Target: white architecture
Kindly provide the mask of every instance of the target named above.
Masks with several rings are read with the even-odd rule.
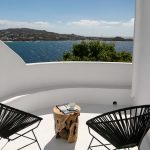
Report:
[[[6,103],[10,105],[26,111],[41,115],[49,111],[55,104],[69,102],[73,101],[78,103],[87,104],[93,108],[93,104],[100,104],[106,106],[112,105],[113,101],[117,101],[119,105],[130,105],[149,104],[150,98],[150,40],[149,42],[150,36],[150,8],[150,0],[136,0],[135,30],[133,64],[127,63],[111,63],[89,62],[64,62],[33,64],[25,64],[23,60],[2,42],[0,42],[0,102]],[[149,150],[149,148],[144,147],[144,150]],[[149,140],[148,143],[150,144]]]
[[[92,103],[112,105],[113,101],[117,101],[119,105],[132,105],[133,103],[131,96],[132,70],[132,64],[124,63],[111,63],[89,62],[60,62],[54,63],[28,64],[26,65],[18,55],[17,55],[2,42],[0,44],[1,54],[0,56],[4,63],[0,63],[2,69],[1,84],[0,100],[2,101],[18,96],[15,100],[9,101],[9,103],[13,104],[17,107],[23,107],[23,109],[30,111],[34,111],[57,103],[69,101],[73,101],[83,103]],[[23,98],[19,96],[24,95]],[[22,104],[25,102],[24,106]],[[8,63],[6,60],[7,57]]]
[[[137,0],[136,4],[135,29],[134,45],[134,49],[133,70],[133,87],[132,89],[134,101],[135,104],[150,104],[150,91],[149,93],[150,87],[150,40],[149,42],[150,36],[150,8],[149,10],[150,5],[150,1],[148,0]]]

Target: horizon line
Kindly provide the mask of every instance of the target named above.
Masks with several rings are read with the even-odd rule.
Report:
[[[70,35],[74,35],[86,37],[89,38],[87,37],[92,38],[116,38],[116,37],[128,39],[132,39],[135,37],[131,36],[133,37],[129,36],[121,36],[117,35],[113,36],[94,36],[90,35],[92,36],[81,35],[73,33],[66,33],[52,32],[45,29],[41,30],[43,29],[28,28],[27,26],[27,28],[23,27],[20,27],[16,28],[12,28],[0,29],[0,31],[4,30],[17,29],[27,29],[40,31],[44,31],[54,33],[59,34],[63,35],[61,34]]]

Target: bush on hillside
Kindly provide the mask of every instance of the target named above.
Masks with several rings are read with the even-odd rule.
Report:
[[[130,62],[132,61],[132,57],[131,53],[125,51],[117,52],[115,49],[115,45],[112,43],[108,43],[96,40],[91,40],[93,41],[81,41],[81,43],[73,45],[71,50],[64,53],[63,58],[66,61],[98,61],[115,62]]]

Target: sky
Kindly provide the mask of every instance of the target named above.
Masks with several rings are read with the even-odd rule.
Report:
[[[0,0],[0,29],[15,28],[30,28],[51,31],[49,32],[54,32],[68,34],[75,34],[87,36],[96,36],[111,37],[118,36],[129,37],[133,37],[134,25],[135,0]]]

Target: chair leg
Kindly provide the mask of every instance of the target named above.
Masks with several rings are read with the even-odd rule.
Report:
[[[93,141],[94,137],[92,137],[92,138],[89,145],[87,150],[91,149],[90,150],[92,149],[90,147]]]
[[[92,139],[87,150],[90,150],[88,149],[92,150],[92,146],[93,148],[96,147],[103,146],[108,150],[112,150],[105,145],[112,145],[110,144],[104,144],[96,138],[97,137],[92,136]],[[92,143],[94,139],[98,141],[101,145],[97,145],[91,146]]]
[[[22,136],[24,137],[32,140],[34,141],[16,150],[20,150],[32,144],[37,143],[40,150],[42,150],[37,139],[33,130],[32,129],[33,136],[34,134],[34,139],[30,138],[26,136]]]
[[[105,145],[112,145],[110,144],[105,144],[103,143],[91,134],[90,129],[90,127],[88,127],[89,133],[92,137],[92,139],[87,150],[90,150],[88,149],[92,150],[91,146],[92,148],[93,147],[103,146],[108,150],[112,150]],[[102,145],[98,145],[92,146],[91,145],[94,139],[95,139]]]
[[[16,150],[20,150],[34,143],[35,143],[35,141],[33,142],[28,144]]]
[[[9,141],[10,140],[8,140],[1,149],[2,150],[5,148]],[[1,137],[1,139],[2,139],[2,138]]]
[[[40,150],[42,150],[38,141],[33,130],[32,131],[32,132],[37,143]]]

